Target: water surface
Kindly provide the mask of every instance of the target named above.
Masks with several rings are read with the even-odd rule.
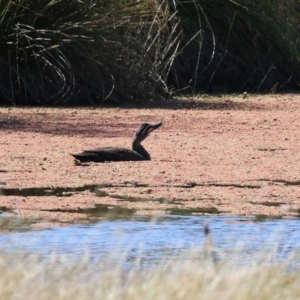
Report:
[[[151,222],[148,217],[131,217],[113,220],[104,220],[95,224],[81,224],[64,227],[54,227],[44,230],[9,233],[0,235],[0,249],[11,252],[34,253],[44,256],[49,256],[55,253],[76,259],[80,258],[88,253],[91,260],[98,259],[113,253],[128,262],[140,257],[142,264],[152,264],[159,261],[164,257],[170,257],[192,248],[200,248],[204,241],[203,223],[208,222],[210,227],[215,247],[226,253],[234,252],[237,247],[242,246],[245,257],[263,248],[278,252],[278,256],[285,256],[292,252],[299,250],[300,238],[299,232],[300,220],[266,220],[262,222],[253,222],[248,218],[227,217],[221,216],[214,217],[192,216],[163,216]]]

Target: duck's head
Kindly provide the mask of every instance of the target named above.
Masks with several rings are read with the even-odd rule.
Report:
[[[142,124],[137,130],[133,138],[133,141],[141,143],[139,142],[141,142],[154,130],[160,127],[163,123],[161,121],[152,125],[147,123]]]

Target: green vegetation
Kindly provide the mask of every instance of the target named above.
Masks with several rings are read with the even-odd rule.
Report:
[[[275,87],[281,90],[296,89],[300,81],[300,57],[299,44],[300,6],[299,1],[293,0],[274,1],[268,0],[202,0],[187,1],[183,0],[114,0],[110,1],[98,0],[72,0],[68,1],[56,0],[5,0],[0,2],[0,104],[13,105],[99,105],[106,101],[117,104],[124,102],[140,101],[163,98],[178,92],[193,93],[202,91],[209,92],[271,92]]]

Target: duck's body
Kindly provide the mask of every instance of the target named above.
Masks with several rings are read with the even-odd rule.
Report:
[[[86,150],[80,153],[76,154],[71,154],[74,158],[83,162],[86,161],[102,162],[109,161],[130,161],[147,160],[151,160],[149,159],[151,158],[147,159],[137,152],[129,149],[124,148],[104,147],[102,148],[101,148]]]
[[[154,130],[158,128],[162,125],[162,122],[158,122],[157,124],[151,125],[147,123],[142,124],[138,129],[135,134],[133,138],[132,146],[132,150],[124,148],[106,147],[87,150],[77,154],[71,154],[75,159],[84,162],[91,161],[95,162],[118,161],[130,161],[151,160],[150,154],[146,150],[140,143]]]

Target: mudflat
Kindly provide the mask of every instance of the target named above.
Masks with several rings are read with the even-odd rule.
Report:
[[[172,213],[211,214],[287,218],[298,217],[300,213],[300,94],[260,95],[245,98],[236,96],[182,98],[169,106],[142,108],[0,108],[0,209],[3,213],[52,222],[65,223],[84,221],[94,211],[110,212],[119,211],[135,214],[151,215]],[[152,161],[92,163],[77,165],[70,154],[91,148],[109,146],[131,148],[132,135],[141,123],[154,123],[162,120],[163,126],[153,132],[142,144],[152,156]]]

